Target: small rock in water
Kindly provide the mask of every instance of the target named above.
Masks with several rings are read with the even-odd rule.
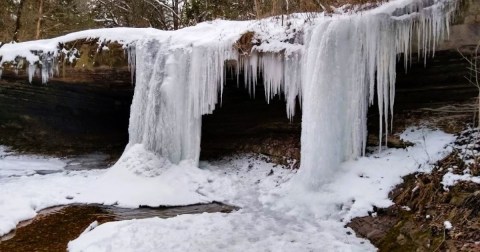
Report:
[[[66,196],[66,199],[71,200],[75,198],[72,196]]]

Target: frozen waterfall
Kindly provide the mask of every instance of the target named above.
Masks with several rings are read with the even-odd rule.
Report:
[[[253,95],[258,75],[263,74],[266,101],[277,95],[284,94],[287,104],[287,116],[294,116],[296,98],[302,96],[302,110],[301,165],[299,177],[303,184],[316,188],[329,178],[341,162],[358,157],[364,153],[367,135],[366,122],[368,106],[372,104],[376,95],[381,119],[379,136],[388,133],[389,118],[393,110],[395,87],[395,69],[399,53],[404,55],[406,65],[414,47],[424,55],[434,50],[437,42],[448,34],[448,27],[456,2],[447,0],[433,0],[411,1],[401,0],[383,5],[376,9],[362,13],[319,18],[305,30],[304,46],[300,49],[277,52],[268,52],[268,47],[262,45],[262,50],[254,47],[252,53],[247,57],[239,55],[232,47],[234,40],[212,40],[207,44],[192,44],[186,48],[179,48],[170,40],[152,40],[138,41],[135,47],[136,57],[136,86],[130,121],[130,144],[143,144],[145,148],[175,163],[186,159],[198,162],[200,152],[201,116],[212,112],[221,100],[226,61],[236,61],[238,74],[244,73],[245,84]]]
[[[0,64],[17,61],[21,58],[27,60],[29,79],[38,73],[45,83],[56,71],[58,55],[67,53],[58,48],[59,44],[78,39],[96,38],[100,41],[117,41],[128,47],[129,66],[134,70],[135,92],[131,110],[129,130],[129,142],[119,163],[123,160],[130,160],[141,150],[147,152],[140,157],[157,158],[162,162],[152,162],[167,166],[184,161],[199,164],[202,115],[212,113],[221,101],[227,66],[235,66],[238,75],[243,74],[244,84],[252,95],[260,95],[255,93],[258,77],[262,76],[267,102],[278,94],[286,99],[286,113],[289,118],[293,118],[297,101],[301,101],[302,111],[301,162],[298,180],[309,188],[316,188],[330,178],[341,162],[364,155],[367,135],[366,121],[368,107],[373,104],[376,96],[380,118],[380,139],[387,135],[394,103],[396,66],[399,56],[403,54],[406,66],[414,51],[425,58],[435,51],[436,43],[447,36],[449,25],[457,4],[457,0],[392,0],[371,10],[350,14],[319,15],[314,18],[293,14],[284,25],[274,18],[252,21],[211,21],[176,31],[161,31],[153,29],[138,29],[124,28],[78,32],[55,39],[3,45],[0,49]],[[239,52],[235,45],[246,32],[255,34],[253,46],[250,52]],[[141,164],[151,162],[137,162],[131,168],[139,173],[144,169],[149,170],[148,174],[161,174],[162,168],[146,166],[142,169]],[[159,171],[151,173],[151,168]]]
[[[355,158],[365,153],[367,133],[366,122],[368,106],[372,104],[376,95],[380,117],[379,139],[388,134],[389,118],[393,113],[397,57],[400,53],[405,55],[405,65],[411,54],[413,45],[426,57],[428,52],[433,51],[438,40],[448,35],[448,27],[455,5],[449,1],[413,1],[402,8],[397,8],[393,11],[376,10],[369,14],[346,16],[322,20],[310,30],[305,48],[305,60],[302,67],[303,83],[302,87],[303,103],[301,150],[301,173],[303,183],[316,187],[328,179],[341,162]]]

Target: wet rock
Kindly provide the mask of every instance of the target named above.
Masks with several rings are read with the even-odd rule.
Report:
[[[398,218],[394,216],[382,216],[372,217],[368,216],[368,217],[357,218],[353,219],[351,223],[348,224],[348,226],[355,230],[356,234],[362,237],[369,239],[374,244],[378,243],[385,235],[385,233],[389,231],[398,222]]]
[[[405,245],[407,242],[407,241],[406,237],[402,234],[401,234],[397,236],[396,241],[397,243],[401,245]]]

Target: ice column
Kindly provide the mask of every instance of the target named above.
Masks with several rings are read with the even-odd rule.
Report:
[[[173,163],[177,163],[183,160],[191,160],[198,163],[200,151],[201,123],[201,116],[212,112],[222,91],[224,76],[224,66],[226,59],[234,58],[233,49],[226,48],[223,44],[214,44],[210,46],[194,46],[187,48],[178,48],[172,47],[169,40],[156,40],[138,41],[134,52],[136,58],[135,62],[136,72],[136,83],[135,92],[131,108],[129,131],[130,140],[126,150],[135,143],[143,144],[145,149],[166,158]]]
[[[435,48],[436,42],[447,34],[449,21],[455,6],[452,1],[412,1],[406,6],[388,11],[382,11],[325,19],[308,32],[303,68],[303,113],[302,122],[300,183],[316,188],[327,181],[343,161],[356,158],[364,153],[367,135],[366,123],[368,107],[376,95],[380,119],[380,139],[388,132],[389,118],[393,111],[397,55],[402,53],[408,56],[411,51],[412,41],[416,36],[417,46],[424,56]]]

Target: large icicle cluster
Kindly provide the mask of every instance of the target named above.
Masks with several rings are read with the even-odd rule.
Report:
[[[296,50],[288,53],[264,53],[255,51],[247,57],[242,57],[239,59],[240,65],[237,69],[237,75],[244,74],[245,85],[250,93],[255,97],[255,87],[257,84],[258,77],[263,73],[263,84],[265,88],[265,98],[268,104],[273,97],[284,95],[286,103],[287,118],[292,119],[295,114],[295,109],[297,98],[301,98],[301,50]]]
[[[129,131],[130,141],[126,151],[135,144],[143,144],[145,149],[166,158],[173,163],[178,163],[183,160],[191,160],[197,163],[199,159],[202,115],[212,113],[221,99],[228,62],[234,62],[238,75],[244,74],[245,85],[254,96],[259,75],[263,74],[265,89],[265,95],[267,102],[276,95],[286,94],[287,103],[287,114],[290,118],[294,115],[296,100],[301,88],[301,48],[286,43],[289,53],[265,52],[255,47],[249,56],[242,55],[233,46],[240,37],[258,24],[254,22],[221,22],[229,29],[232,25],[238,29],[231,37],[222,33],[222,23],[204,24],[200,26],[184,29],[184,33],[205,33],[194,35],[190,34],[191,40],[175,33],[162,37],[137,41],[129,53],[131,67],[136,69],[136,86],[131,111]],[[207,36],[209,37],[207,41],[199,39]],[[280,25],[275,23],[277,30]],[[282,27],[281,32],[286,32]]]

